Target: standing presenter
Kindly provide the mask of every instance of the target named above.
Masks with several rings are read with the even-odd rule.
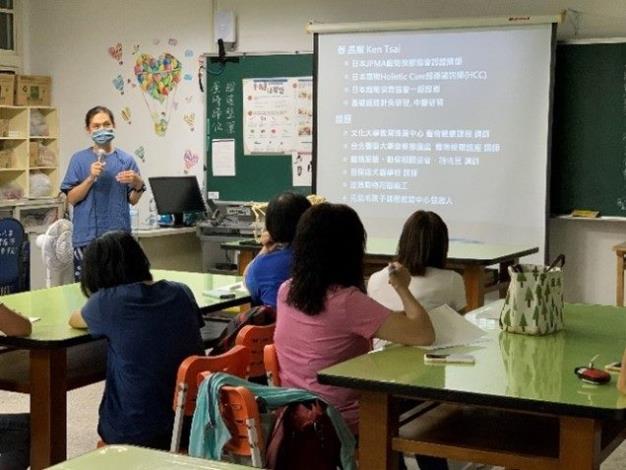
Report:
[[[146,188],[136,163],[132,156],[112,144],[115,134],[115,123],[113,113],[105,106],[96,106],[88,111],[85,117],[86,130],[93,142],[92,147],[76,152],[72,157],[60,189],[67,195],[67,200],[73,207],[73,225],[74,275],[76,281],[80,280],[80,268],[83,251],[90,242],[109,231],[116,230],[131,231],[129,204],[136,205]]]

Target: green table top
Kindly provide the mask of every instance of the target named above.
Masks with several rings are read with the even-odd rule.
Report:
[[[241,470],[250,469],[250,467],[224,462],[218,462],[210,460],[202,459],[145,448],[123,445],[113,445],[104,447],[48,468],[56,470],[109,470],[113,469],[128,470],[164,470],[187,469],[212,470]]]
[[[609,306],[565,304],[565,330],[553,335],[536,337],[500,332],[497,319],[502,303],[500,301],[480,308],[467,315],[488,332],[484,340],[469,346],[451,348],[444,351],[472,354],[477,362],[473,365],[425,365],[423,361],[424,352],[417,347],[393,346],[385,350],[361,356],[320,371],[319,382],[357,389],[386,392],[442,401],[507,408],[517,410],[611,419],[626,419],[626,397],[622,396],[615,387],[617,376],[613,376],[610,385],[587,385],[574,375],[574,368],[587,365],[592,357],[599,354],[594,366],[602,368],[611,361],[620,361],[626,342],[626,309]]]
[[[41,319],[33,323],[33,330],[31,336],[21,338],[0,336],[0,345],[9,345],[22,348],[39,348],[62,347],[90,341],[92,337],[84,330],[71,328],[68,324],[70,314],[83,306],[86,300],[80,290],[79,284],[75,283],[62,286],[9,295],[0,297],[0,302],[28,317],[37,317]],[[190,287],[200,308],[205,312],[221,309],[249,302],[250,298],[248,292],[244,289],[233,291],[237,297],[226,301],[206,296],[201,293],[205,290],[217,288],[238,282],[242,279],[236,276],[161,270],[151,270],[155,280],[166,279],[183,283]]]
[[[539,252],[538,247],[533,247],[514,245],[502,245],[451,241],[449,245],[448,262],[453,263],[490,265]],[[368,238],[366,249],[367,256],[374,257],[389,258],[395,256],[397,248],[397,240],[390,239]],[[260,250],[260,245],[250,245],[250,239],[244,240],[231,241],[222,243],[221,247],[225,249],[237,250],[246,249],[256,251]]]

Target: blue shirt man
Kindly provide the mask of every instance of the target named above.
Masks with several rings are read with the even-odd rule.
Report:
[[[85,116],[85,129],[94,143],[94,147],[75,153],[72,158],[60,189],[67,194],[67,200],[74,208],[73,222],[74,274],[75,280],[79,280],[84,248],[93,240],[110,230],[121,230],[130,232],[130,216],[128,203],[136,205],[145,190],[145,186],[133,158],[126,153],[113,147],[112,142],[115,137],[115,120],[111,110],[103,106],[97,106],[90,109]]]
[[[85,198],[75,204],[73,214],[73,247],[84,247],[96,238],[108,231],[115,230],[122,230],[130,232],[129,195],[132,189],[129,185],[119,183],[116,179],[116,175],[121,172],[131,170],[139,174],[139,169],[132,156],[117,148],[103,158],[104,166],[101,174],[97,177]],[[69,164],[67,172],[61,186],[61,191],[67,193],[90,176],[90,167],[99,158],[92,147],[78,152],[73,155]]]

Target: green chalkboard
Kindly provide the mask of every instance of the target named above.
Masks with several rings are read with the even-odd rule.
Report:
[[[551,208],[553,214],[566,214],[575,209],[599,210],[602,215],[626,216],[626,43],[597,43],[593,44],[562,44],[557,47],[555,78],[553,134],[551,178]]]
[[[252,78],[272,78],[313,76],[313,56],[309,53],[298,54],[279,54],[228,56],[223,64],[217,57],[207,57],[206,65],[207,167],[207,192],[219,192],[219,199],[231,201],[267,201],[281,191],[290,190],[310,195],[311,187],[292,187],[292,158],[288,155],[244,155],[243,128],[243,89],[242,80]],[[235,139],[235,176],[214,176],[212,165],[212,143],[213,139]]]

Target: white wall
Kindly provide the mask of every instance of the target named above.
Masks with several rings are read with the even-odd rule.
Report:
[[[360,21],[462,17],[533,15],[554,15],[566,9],[579,11],[578,37],[597,37],[626,36],[626,0],[526,0],[522,2],[514,0],[305,0],[266,0],[262,1],[240,0],[215,0],[216,10],[233,10],[237,13],[239,30],[239,51],[312,50],[312,37],[305,32],[305,25],[310,21],[326,23]],[[559,39],[572,38],[575,32],[572,14],[559,28],[558,35]]]
[[[53,84],[53,104],[59,108],[60,120],[60,156],[61,178],[73,153],[90,145],[90,140],[85,131],[84,116],[88,109],[101,103],[114,111],[117,127],[116,145],[132,155],[140,146],[144,148],[145,162],[135,157],[144,176],[169,175],[182,175],[185,171],[198,176],[201,184],[203,180],[204,142],[203,134],[204,96],[198,85],[198,57],[210,48],[212,33],[212,4],[204,0],[169,1],[165,0],[111,0],[104,3],[96,0],[66,1],[30,0],[27,5],[29,28],[29,51],[25,60],[25,68],[29,73],[51,75]],[[170,106],[168,132],[162,137],[156,135],[147,103],[159,113],[163,108],[157,101],[145,95],[137,84],[134,72],[135,59],[143,52],[157,57],[167,51],[183,63],[182,77],[190,73],[191,80],[182,79],[176,88],[176,93],[164,101]],[[139,209],[139,220],[144,222],[149,215],[148,202],[151,196],[148,192],[142,199]],[[122,66],[108,52],[108,48],[118,42],[122,44]],[[187,149],[198,156],[199,162],[191,168],[185,168],[184,156]],[[119,75],[123,76],[124,88],[123,96],[113,85],[113,79]],[[195,113],[194,131],[184,120],[184,115]],[[124,106],[131,110],[131,118],[128,123],[122,118],[121,111]],[[133,54],[134,45],[139,45],[137,54]],[[190,58],[184,54],[187,50],[194,54]]]
[[[61,145],[63,170],[71,153],[89,143],[83,131],[83,117],[86,110],[97,102],[112,106],[118,120],[118,144],[131,153],[141,144],[146,149],[146,163],[139,166],[146,175],[182,174],[184,149],[191,148],[204,155],[203,97],[197,88],[195,61],[199,52],[212,52],[212,10],[233,10],[238,17],[238,51],[277,51],[312,50],[312,38],[304,29],[308,21],[333,22],[448,17],[528,15],[552,15],[569,8],[580,12],[580,16],[571,15],[558,29],[558,39],[626,36],[626,0],[529,0],[525,1],[461,0],[263,0],[110,0],[104,3],[96,0],[24,0],[27,8],[29,34],[26,41],[25,69],[30,72],[53,75],[53,100],[61,112]],[[615,261],[610,246],[621,241],[621,224],[587,224],[576,221],[558,221],[550,223],[550,253],[565,253],[568,259],[566,300],[600,303],[614,303]],[[134,62],[131,50],[134,43],[141,43],[141,50],[154,54],[169,50],[180,58],[187,47],[195,52],[193,59],[184,61],[185,72],[194,74],[193,82],[183,82],[178,93],[179,109],[173,113],[167,137],[155,137],[147,110],[138,89],[129,88],[122,98],[110,82],[122,69],[124,76],[132,77],[130,65]],[[119,67],[107,53],[107,48],[120,40],[124,48],[124,67]],[[134,123],[130,126],[121,119],[118,111],[125,105],[131,107]],[[196,128],[193,134],[183,120],[183,115],[190,112],[196,113]],[[167,46],[168,38],[178,38],[178,47]],[[148,211],[143,205],[140,215],[143,219]],[[191,103],[185,103],[184,96],[192,96]],[[201,175],[199,164],[192,173]],[[153,45],[153,39],[160,39],[160,45]]]

